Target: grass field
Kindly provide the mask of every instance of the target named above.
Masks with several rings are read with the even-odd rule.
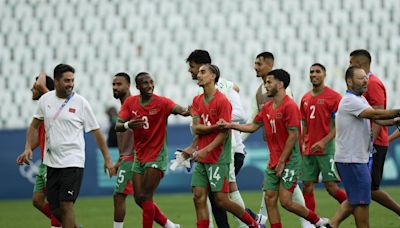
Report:
[[[33,228],[50,227],[49,221],[33,207],[30,200],[8,200],[6,201],[0,201],[0,227],[14,228],[20,228],[29,227]],[[84,228],[108,228],[112,227],[113,215],[112,196],[108,197],[95,197],[91,198],[83,197],[79,198],[76,204],[76,214],[78,222],[84,225]],[[190,194],[160,194],[156,196],[155,200],[160,207],[171,220],[180,223],[186,228],[191,228],[195,227],[196,218],[191,196]],[[377,204],[373,203],[370,209],[370,223],[372,228],[376,227],[383,228],[400,228],[400,220],[399,216]],[[316,194],[317,200],[317,212],[325,217],[332,217],[338,205],[325,191],[317,190]],[[131,197],[127,206],[127,214],[124,227],[141,228],[141,211],[134,203]],[[241,192],[248,208],[258,209],[262,192]],[[287,212],[281,208],[281,214],[284,227],[300,227],[297,217]],[[400,187],[388,187],[384,189],[390,194],[399,202],[400,200]],[[355,227],[352,216],[343,223],[341,227]],[[230,223],[232,227],[236,227],[234,223],[231,219]]]

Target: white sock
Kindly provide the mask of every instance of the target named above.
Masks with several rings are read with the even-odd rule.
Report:
[[[63,228],[61,227],[51,226],[51,228]]]
[[[305,202],[303,194],[299,186],[300,185],[296,185],[296,186],[293,193],[292,198],[293,201],[303,206],[305,206]],[[311,226],[312,224],[310,223],[305,219],[301,217],[299,218],[302,228],[307,228]]]
[[[297,203],[303,206],[305,206],[305,202],[303,194],[299,186],[300,185],[297,185],[294,190],[292,197],[292,200]]]
[[[209,198],[207,196],[207,204],[209,216],[209,228],[214,228],[213,223],[213,217],[211,205]]]
[[[113,228],[123,228],[123,222],[115,222],[114,220],[113,224]]]
[[[239,191],[234,191],[229,194],[231,200],[235,202],[241,206],[243,208],[245,208],[245,205],[243,200]],[[247,225],[240,220],[240,218],[238,218],[235,216],[234,215],[234,219],[236,223],[238,228],[244,228],[248,227]]]
[[[262,199],[260,207],[259,214],[266,216],[268,216],[266,207],[265,202],[265,191],[263,191]]]

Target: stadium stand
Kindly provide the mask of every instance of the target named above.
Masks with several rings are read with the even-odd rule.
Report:
[[[400,9],[400,0],[377,0],[327,1],[305,0],[300,1],[224,0],[219,1],[203,0],[184,1],[180,0],[163,1],[159,0],[142,1],[138,0],[92,0],[88,1],[68,0],[28,0],[22,1],[0,0],[0,85],[1,95],[0,128],[24,128],[29,124],[35,105],[30,99],[29,91],[34,75],[43,70],[51,75],[55,65],[61,62],[68,63],[76,68],[76,90],[88,99],[101,122],[107,122],[107,117],[104,111],[107,106],[119,104],[112,97],[110,86],[111,76],[120,71],[125,71],[133,75],[141,71],[150,72],[156,79],[156,93],[170,97],[181,105],[188,105],[197,90],[188,73],[185,59],[192,50],[198,48],[207,49],[212,55],[214,63],[221,67],[222,75],[240,85],[244,105],[249,110],[254,90],[260,82],[256,79],[253,67],[254,58],[260,51],[272,51],[276,56],[276,68],[286,68],[293,76],[291,85],[297,102],[308,88],[308,67],[315,62],[322,62],[328,69],[328,84],[339,91],[344,92],[343,74],[348,62],[348,53],[357,48],[369,49],[373,56],[372,70],[384,80],[388,94],[388,107],[400,107],[400,99],[395,99],[399,92],[399,84],[396,79],[400,73],[400,19],[397,15]],[[170,123],[185,123],[191,120],[172,117]]]

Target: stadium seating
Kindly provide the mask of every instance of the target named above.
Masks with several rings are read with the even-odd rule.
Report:
[[[110,105],[119,105],[111,96],[111,78],[116,72],[126,71],[132,76],[141,71],[151,72],[156,81],[156,92],[171,98],[181,105],[188,105],[198,90],[187,71],[186,58],[191,51],[198,48],[210,50],[214,63],[221,68],[222,76],[233,81],[241,87],[241,96],[245,107],[249,112],[255,89],[261,82],[255,76],[253,65],[255,56],[262,51],[272,51],[276,57],[276,67],[287,69],[292,75],[291,85],[297,102],[308,88],[308,68],[314,61],[326,65],[328,72],[327,83],[340,92],[345,90],[343,75],[348,63],[348,55],[351,50],[361,48],[369,49],[373,56],[372,70],[380,76],[387,87],[388,107],[399,107],[398,93],[400,84],[396,80],[400,73],[400,19],[397,15],[400,9],[400,0],[375,0],[327,1],[305,0],[301,1],[223,0],[219,1],[203,0],[184,1],[178,0],[163,1],[159,0],[142,1],[138,0],[104,1],[99,0],[83,1],[74,0],[46,1],[29,0],[25,1],[0,0],[0,16],[0,83],[2,107],[0,113],[0,128],[22,128],[28,125],[37,104],[31,101],[29,90],[36,75],[44,69],[50,76],[55,65],[61,62],[72,64],[76,69],[76,90],[89,100],[100,122],[108,122],[104,110]],[[172,117],[169,123],[188,123],[189,118]],[[138,93],[133,85],[132,92]]]

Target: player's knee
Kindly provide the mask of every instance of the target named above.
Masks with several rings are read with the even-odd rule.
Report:
[[[282,197],[279,199],[280,201],[281,206],[287,210],[291,211],[291,210],[293,207],[293,201],[289,198],[283,197],[282,199]]]
[[[142,204],[145,200],[145,198],[141,195],[138,194],[137,196],[135,193],[134,197],[135,203],[140,206],[142,205]]]
[[[334,182],[325,182],[324,184],[327,191],[330,195],[334,196],[336,193],[338,189],[337,184]]]
[[[313,183],[311,182],[303,182],[303,184],[302,189],[303,193],[312,193],[313,191]]]
[[[202,203],[206,202],[206,195],[202,194],[199,192],[194,192],[193,195],[193,200],[196,205],[202,204]]]
[[[44,204],[45,203],[40,200],[36,198],[33,198],[32,203],[34,207],[40,210],[41,210],[44,205]]]

